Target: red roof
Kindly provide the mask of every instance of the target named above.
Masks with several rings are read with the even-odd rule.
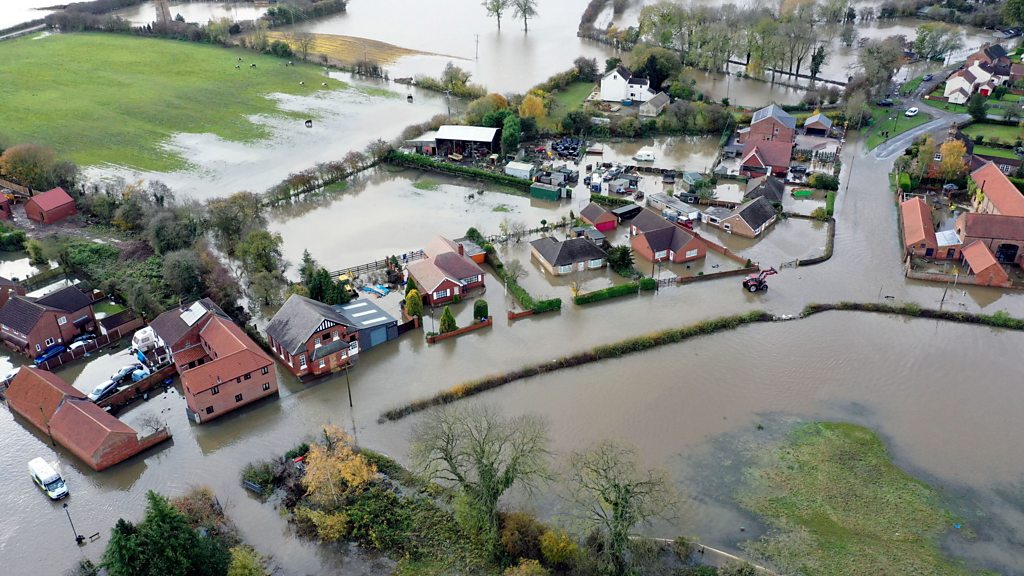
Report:
[[[137,439],[136,431],[89,400],[69,397],[60,407],[50,422],[53,438],[94,468],[101,468],[112,436],[121,436],[132,441]]]
[[[755,165],[780,168],[789,166],[793,147],[792,143],[778,140],[769,140],[767,141],[754,141],[747,143],[741,156],[741,166]],[[749,163],[756,162],[756,164]]]
[[[42,211],[47,212],[68,204],[74,204],[74,200],[71,197],[63,188],[58,187],[48,191],[34,195],[28,202],[35,203]]]
[[[923,242],[933,247],[936,245],[936,239],[931,211],[926,202],[919,197],[915,197],[900,203],[905,246],[910,247]]]
[[[26,366],[21,368],[6,392],[7,401],[11,409],[25,418],[42,431],[46,432],[48,424],[65,398],[85,398],[84,394],[67,384],[58,376],[46,370]]]
[[[195,368],[184,371],[181,375],[183,385],[187,393],[194,395],[272,364],[273,360],[265,353],[235,324],[218,316],[214,316],[200,332],[200,337],[213,360]]]
[[[976,275],[987,270],[993,266],[997,267],[1005,274],[995,257],[986,245],[983,242],[975,241],[962,249],[962,256],[967,262],[972,272]]]
[[[971,174],[972,179],[999,213],[1005,216],[1024,216],[1024,196],[993,162],[989,162]]]
[[[965,238],[985,238],[1016,241],[1024,241],[1024,218],[1011,216],[976,213],[964,213],[962,217],[963,228],[962,233]]]

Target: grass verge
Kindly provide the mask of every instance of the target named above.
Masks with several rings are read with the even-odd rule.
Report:
[[[788,443],[769,456],[766,463],[750,473],[750,486],[739,495],[740,503],[766,520],[774,529],[773,533],[746,546],[753,551],[767,557],[784,573],[814,574],[823,576],[857,574],[906,574],[955,575],[972,573],[953,560],[944,556],[939,547],[939,537],[952,528],[954,521],[935,490],[910,476],[894,465],[884,444],[872,431],[857,425],[841,423],[813,423],[797,427]]]
[[[37,142],[54,148],[58,154],[84,166],[112,163],[152,171],[171,171],[187,167],[186,160],[163,145],[174,133],[211,133],[230,141],[253,142],[269,136],[266,127],[253,121],[254,115],[286,115],[268,93],[313,94],[325,80],[330,88],[345,87],[343,82],[324,78],[317,66],[301,64],[286,67],[281,59],[248,51],[187,42],[98,33],[55,34],[38,40],[29,37],[0,43],[0,103],[0,126],[12,142]]]

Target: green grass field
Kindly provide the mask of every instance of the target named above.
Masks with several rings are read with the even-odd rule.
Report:
[[[875,122],[868,140],[868,148],[872,149],[886,141],[882,133],[888,130],[890,139],[932,120],[932,116],[924,112],[919,112],[915,117],[905,117],[904,110],[897,108],[883,109],[873,114]],[[890,116],[895,116],[892,120],[888,120]]]
[[[0,43],[0,132],[13,142],[37,142],[50,146],[81,165],[116,164],[154,171],[169,171],[186,167],[185,159],[161,147],[174,133],[212,133],[229,140],[254,142],[269,135],[264,127],[250,120],[251,115],[284,114],[267,95],[272,93],[313,94],[325,80],[332,89],[346,86],[343,82],[327,79],[315,65],[285,66],[284,60],[247,51],[186,42],[97,33],[55,34],[41,39],[24,38]]]
[[[574,82],[564,89],[554,93],[553,95],[556,100],[569,111],[575,110],[581,108],[586,98],[590,95],[594,88],[594,83],[590,82]]]
[[[994,138],[998,138],[1003,141],[1011,143],[1022,136],[1024,132],[1019,126],[1013,126],[984,123],[972,123],[961,130],[967,135],[972,138],[982,135],[986,141]]]
[[[763,466],[751,472],[749,488],[739,495],[742,505],[765,519],[774,528],[770,535],[748,546],[770,558],[783,573],[826,576],[884,574],[926,574],[934,576],[973,574],[945,555],[939,546],[940,537],[953,529],[954,518],[945,508],[937,492],[894,466],[884,444],[872,431],[856,425],[837,423],[813,423],[799,427],[786,445],[767,458]],[[963,536],[970,537],[969,527],[962,527]]]
[[[991,146],[979,145],[975,145],[973,150],[975,154],[1011,159],[1016,159],[1017,157],[1013,151],[1009,149]]]

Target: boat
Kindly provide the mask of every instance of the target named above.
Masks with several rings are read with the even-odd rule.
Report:
[[[653,150],[649,148],[643,148],[634,155],[632,159],[643,162],[652,162],[656,159],[655,154]]]
[[[379,297],[383,297],[388,295],[390,291],[386,286],[382,285],[364,285],[361,289],[365,292],[375,295]]]

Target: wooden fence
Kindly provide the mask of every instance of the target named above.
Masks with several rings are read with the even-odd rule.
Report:
[[[176,373],[175,367],[173,363],[169,363],[151,374],[150,376],[132,384],[98,403],[101,408],[105,408],[109,407],[114,411],[116,411],[159,386],[163,386],[165,381]]]
[[[137,318],[113,329],[106,334],[98,335],[96,339],[85,343],[84,347],[66,351],[55,357],[39,365],[40,368],[51,371],[61,367],[66,364],[82,358],[91,353],[119,340],[124,336],[129,336],[144,324],[141,319]]]
[[[331,272],[332,278],[337,278],[343,275],[348,275],[350,279],[364,273],[387,269],[390,263],[390,258],[391,257]],[[425,258],[426,256],[423,250],[418,250],[395,256],[397,257],[400,265],[402,265]]]

